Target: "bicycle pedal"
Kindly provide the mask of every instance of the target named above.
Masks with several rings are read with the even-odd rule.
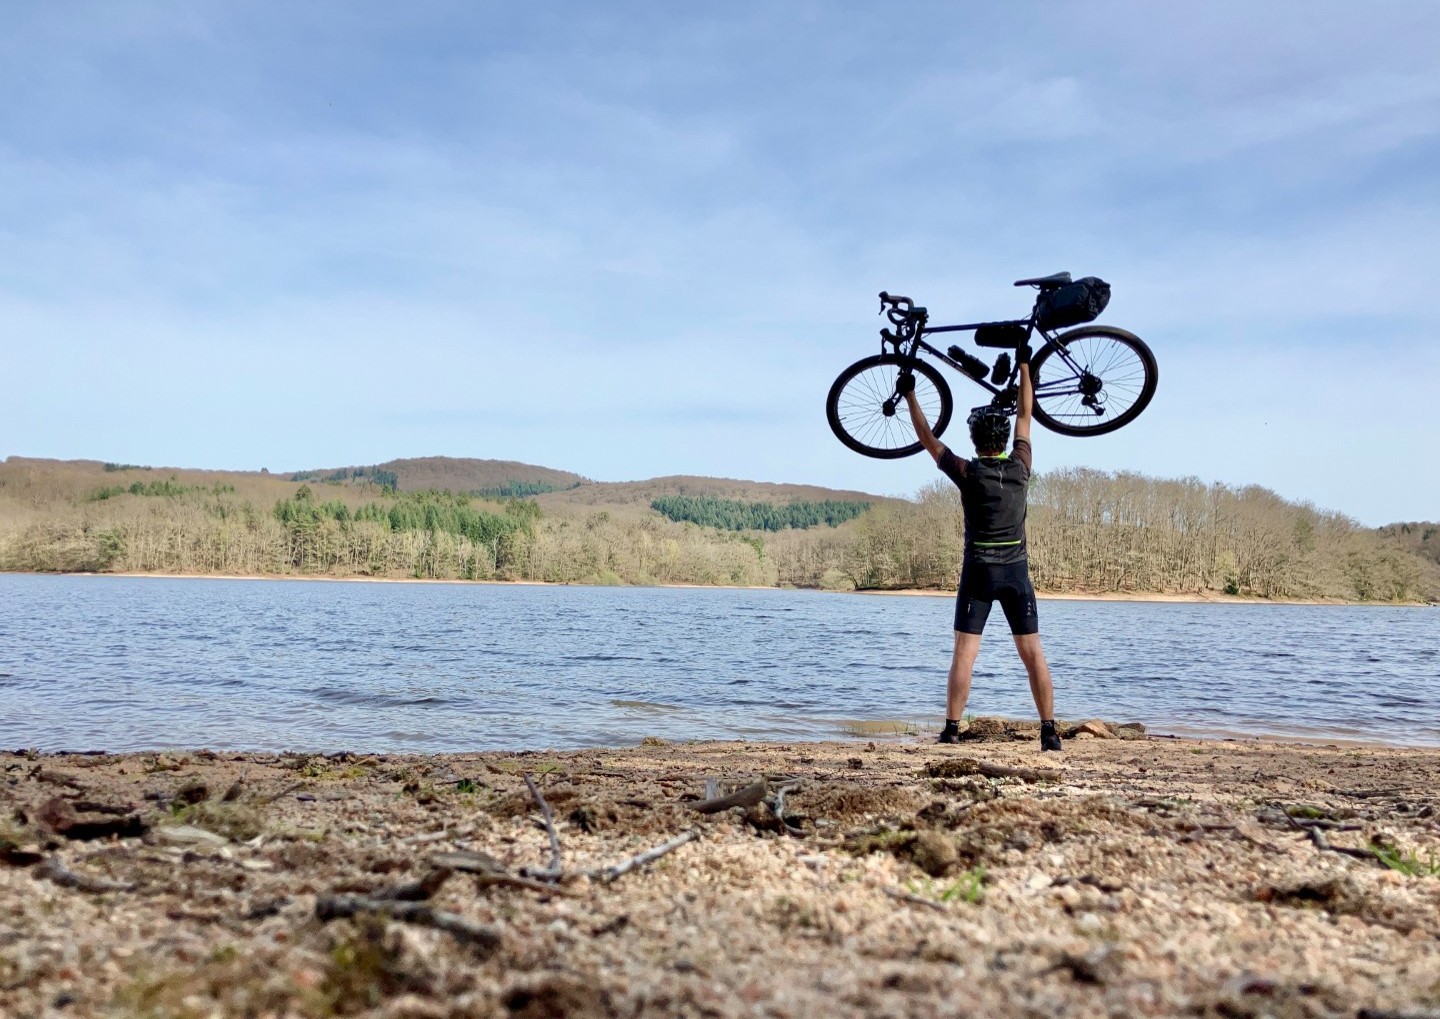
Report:
[[[1011,358],[1009,352],[1003,352],[998,356],[990,376],[992,384],[999,385],[1008,379],[1011,371]]]

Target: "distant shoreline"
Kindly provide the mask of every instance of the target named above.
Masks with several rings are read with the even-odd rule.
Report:
[[[495,586],[653,588],[777,591],[809,590],[835,594],[892,597],[954,597],[954,589],[877,589],[850,591],[826,591],[816,588],[790,588],[760,585],[723,585],[672,583],[644,585],[620,584],[615,585],[558,583],[548,581],[317,575],[148,572],[139,571],[34,573],[19,571],[7,571],[17,575],[229,580],[404,584],[439,584]],[[1399,602],[1287,599],[1272,599],[1211,593],[1191,594],[1147,592],[1052,592],[1038,591],[1039,600],[1070,601],[1099,601],[1189,604],[1428,607],[1424,602]]]

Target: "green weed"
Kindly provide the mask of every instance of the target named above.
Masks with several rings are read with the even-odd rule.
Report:
[[[965,872],[947,887],[940,890],[933,879],[927,877],[909,881],[905,887],[911,894],[945,904],[949,904],[958,900],[974,905],[983,901],[984,895],[983,885],[986,875],[983,867],[977,866]]]
[[[984,867],[976,866],[963,874],[939,896],[941,902],[949,903],[958,899],[970,904],[979,904],[984,898],[983,885],[986,877]]]
[[[1376,843],[1370,847],[1371,851],[1381,863],[1390,869],[1409,877],[1440,877],[1440,861],[1432,851],[1423,861],[1414,853],[1405,853],[1393,844]]]

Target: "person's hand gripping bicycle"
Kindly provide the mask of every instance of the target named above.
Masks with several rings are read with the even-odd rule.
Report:
[[[915,372],[903,368],[896,382],[896,392],[906,400],[913,428],[921,445],[938,463],[947,447],[934,436],[927,420],[915,397]],[[1033,383],[1029,368],[1032,352],[1028,344],[1021,344],[1016,351],[1016,364],[1020,369],[1017,414],[1015,429],[1016,437],[1028,440],[1030,436],[1031,413],[1033,406]]]

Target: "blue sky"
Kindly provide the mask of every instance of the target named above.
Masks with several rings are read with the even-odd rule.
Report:
[[[1037,466],[1081,465],[1264,486],[1370,522],[1440,517],[1440,347],[1440,61],[1440,4],[1156,2],[595,4],[114,2],[51,4],[17,1],[0,10],[0,454],[275,470],[441,455],[511,458],[613,480],[696,473],[908,494],[936,476],[927,458],[872,462],[841,447],[824,424],[823,395],[842,366],[877,349],[876,291],[911,293],[942,319],[1007,318],[1029,307],[1012,279],[1064,269],[1108,278],[1115,293],[1103,320],[1142,334],[1161,360],[1161,392],[1138,423],[1102,439],[1037,435]]]

